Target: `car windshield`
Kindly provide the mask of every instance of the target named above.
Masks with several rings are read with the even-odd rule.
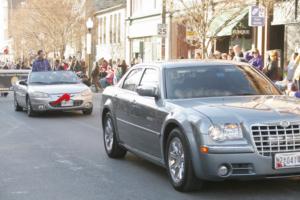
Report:
[[[29,84],[34,85],[38,84],[39,85],[44,85],[63,84],[76,84],[80,83],[80,81],[76,74],[74,72],[70,71],[50,71],[48,72],[32,72],[29,77]]]
[[[235,65],[216,65],[214,66],[202,66],[190,67],[170,68],[166,69],[165,77],[166,79],[166,98],[173,99],[197,98],[206,97],[236,96],[255,95],[280,95],[279,90],[261,74],[248,65],[241,66]]]

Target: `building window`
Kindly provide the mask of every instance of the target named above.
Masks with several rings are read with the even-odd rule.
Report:
[[[106,17],[104,17],[103,28],[103,42],[105,45],[106,41]]]
[[[100,34],[99,32],[100,39],[99,37],[100,44],[103,44],[103,20],[101,17],[99,20],[99,30]]]
[[[110,15],[110,27],[109,32],[110,36],[109,34],[110,40],[109,38],[110,44],[112,44],[113,40],[113,26],[112,28],[113,24],[112,23],[113,19],[113,15]]]
[[[121,43],[121,13],[119,13],[118,16],[118,27],[117,25],[118,34],[117,32],[118,38],[118,43]]]
[[[113,42],[116,43],[117,41],[117,34],[116,36],[117,32],[117,14],[115,14],[114,17],[114,22],[113,37]]]

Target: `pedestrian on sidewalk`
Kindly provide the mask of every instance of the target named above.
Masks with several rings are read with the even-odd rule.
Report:
[[[100,84],[103,89],[107,87],[108,86],[113,85],[114,80],[114,76],[115,76],[114,72],[111,66],[108,66],[107,69],[106,73],[107,75],[103,78],[101,78],[99,82],[100,82]]]
[[[300,90],[300,54],[296,57],[295,62],[295,70],[294,74],[293,81],[295,84],[298,91]]]
[[[122,60],[122,62],[120,65],[119,64],[115,74],[117,81],[119,81],[124,75],[127,71],[128,67],[128,65],[127,65],[125,60]]]
[[[253,66],[257,69],[261,71],[263,68],[263,61],[258,49],[253,49],[252,53],[250,54],[253,56],[252,59],[250,59],[248,63]]]
[[[98,92],[101,87],[99,83],[100,72],[100,68],[98,62],[96,62],[96,64],[93,70],[92,71],[91,77],[92,79],[92,85],[93,83],[95,87],[95,91]]]
[[[280,70],[278,66],[278,55],[277,51],[272,51],[270,54],[270,59],[268,63],[263,69],[263,71],[269,78],[270,79],[275,82],[280,80],[281,79]]]
[[[235,45],[233,48],[234,54],[233,60],[239,62],[245,62],[244,55],[240,46],[239,45]]]
[[[45,58],[45,54],[43,50],[39,50],[38,52],[38,56],[36,60],[33,62],[32,71],[33,72],[47,71],[51,71],[51,67],[48,60],[46,59]]]
[[[60,60],[58,59],[56,59],[54,63],[53,70],[55,71],[59,71],[63,69],[61,69]]]

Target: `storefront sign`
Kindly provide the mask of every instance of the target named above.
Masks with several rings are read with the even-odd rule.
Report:
[[[232,33],[234,35],[250,35],[251,33],[252,32],[248,29],[236,29],[238,30],[233,30]]]
[[[157,29],[157,34],[162,37],[166,37],[167,33],[167,25],[165,24],[158,24]]]
[[[188,41],[192,41],[197,39],[197,34],[191,27],[187,27],[186,30],[186,40]]]
[[[260,26],[265,26],[265,8],[262,6],[250,6],[249,11],[249,26],[255,27]]]

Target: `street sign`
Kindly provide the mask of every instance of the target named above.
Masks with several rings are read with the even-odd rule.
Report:
[[[260,26],[265,26],[265,7],[261,6],[250,6],[249,11],[249,26],[255,27]]]
[[[167,33],[167,25],[165,24],[158,24],[157,29],[157,34],[162,37],[166,37]]]
[[[186,33],[186,40],[189,41],[197,40],[197,33],[195,31],[189,30],[187,28]]]

